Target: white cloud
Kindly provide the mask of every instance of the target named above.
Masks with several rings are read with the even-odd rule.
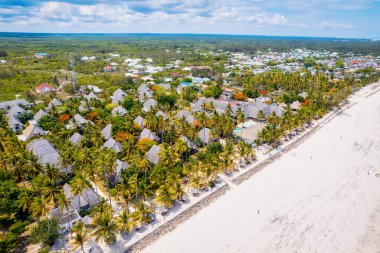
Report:
[[[353,26],[349,24],[345,24],[333,23],[327,21],[323,21],[319,26],[320,28],[327,29],[343,29],[347,30],[348,29],[352,29],[353,27]]]

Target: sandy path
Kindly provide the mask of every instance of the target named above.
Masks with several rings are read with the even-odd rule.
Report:
[[[370,228],[370,222],[376,219],[375,213],[380,207],[380,177],[375,177],[375,173],[380,173],[380,92],[360,102],[337,117],[295,149],[291,151],[259,173],[224,195],[213,204],[207,207],[144,250],[144,252],[315,252],[377,252],[376,245],[378,238]]]

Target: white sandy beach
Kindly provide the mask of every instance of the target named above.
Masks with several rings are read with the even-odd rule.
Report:
[[[213,203],[146,248],[143,252],[284,252],[362,252],[371,253],[380,252],[379,227],[370,223],[380,220],[380,177],[376,177],[375,173],[380,173],[380,92],[364,99],[364,94],[371,92],[370,88],[366,88],[351,98],[351,104],[357,103],[329,122],[303,143],[246,181],[232,189]]]

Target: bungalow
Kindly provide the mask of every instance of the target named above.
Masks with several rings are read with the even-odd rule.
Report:
[[[84,118],[80,115],[79,114],[75,114],[74,117],[73,117],[76,124],[79,128],[83,128],[87,123],[91,123],[93,124],[92,122]]]
[[[91,92],[87,95],[82,96],[88,101],[95,100],[100,100],[97,95],[96,95],[92,92]]]
[[[50,108],[54,106],[56,107],[57,106],[61,106],[62,104],[58,99],[54,98],[48,105],[48,108]]]
[[[87,61],[94,60],[97,58],[94,56],[87,57],[89,56],[84,56],[80,59],[83,61]]]
[[[104,143],[103,148],[109,149],[115,151],[117,155],[122,153],[122,148],[123,148],[121,144],[113,139],[114,138],[111,138],[109,139]]]
[[[223,95],[227,98],[232,98],[235,92],[235,90],[230,88],[224,88],[223,93]]]
[[[81,212],[87,210],[92,207],[100,203],[101,199],[97,193],[91,188],[84,189],[82,193],[77,195],[74,195],[70,186],[66,182],[62,188],[66,199],[70,201],[68,208],[64,208],[62,211],[59,207],[54,209],[49,212],[49,218],[56,218],[58,221],[61,233],[64,233],[70,230],[73,225],[78,221],[82,219],[79,214]]]
[[[155,79],[150,76],[145,76],[140,79],[146,82],[149,81],[155,81],[153,80]]]
[[[296,110],[300,109],[301,105],[299,101],[294,101],[291,105],[290,103],[290,108],[294,111],[298,111]]]
[[[166,91],[170,90],[171,89],[171,85],[166,83],[162,84],[159,84],[160,88],[161,87]]]
[[[34,115],[33,119],[37,122],[40,121],[38,120],[44,116],[48,115],[45,111],[41,110],[40,110]]]
[[[19,139],[23,141],[26,141],[31,138],[38,135],[45,135],[46,133],[41,127],[34,125],[31,124],[23,130],[22,135],[19,135],[18,138]]]
[[[23,124],[22,123],[16,116],[12,115],[8,115],[7,118],[8,116],[8,126],[14,131],[12,132],[17,132],[21,130],[23,128]]]
[[[11,107],[7,114],[10,115],[18,117],[20,115],[25,112],[27,111],[18,105],[14,105],[16,106]]]
[[[143,84],[139,86],[137,90],[138,93],[141,93],[145,91],[151,91],[147,84]]]
[[[212,105],[218,114],[220,114],[224,113],[227,109],[229,106],[232,112],[232,113],[236,113],[239,107],[237,104],[230,102],[226,100],[217,100],[213,98],[209,98],[201,97],[196,102],[191,105],[192,110],[199,112],[204,110],[206,104],[211,105]]]
[[[180,136],[179,140],[180,139],[186,143],[190,151],[193,150],[195,150],[197,148],[195,144],[189,140],[186,136]]]
[[[251,104],[245,105],[243,107],[243,111],[245,119],[249,118],[252,119],[257,119],[260,111],[263,111],[264,108],[268,106],[267,105],[260,103],[255,103]]]
[[[251,144],[255,143],[254,142],[257,138],[258,133],[263,129],[265,128],[265,124],[257,122],[253,122],[252,120],[252,123],[248,126],[244,128],[237,130],[239,131],[234,131],[234,136],[240,139],[241,139],[247,143]]]
[[[160,159],[159,152],[160,154],[160,146],[157,145],[153,145],[150,149],[145,155],[145,156],[150,162],[154,164],[158,164]]]
[[[144,127],[144,118],[140,117],[142,116],[137,116],[134,120],[134,122],[142,128]]]
[[[145,127],[141,133],[140,132],[139,140],[146,138],[149,139],[159,142],[160,140],[160,138],[154,133],[150,130],[146,128]]]
[[[8,110],[14,106],[16,105],[20,105],[24,107],[31,107],[31,104],[27,101],[24,99],[19,99],[15,100],[8,101],[2,102],[0,102],[0,110]]]
[[[176,114],[176,118],[180,119],[183,118],[190,124],[192,124],[195,120],[194,116],[189,112],[185,110],[181,110]]]
[[[112,124],[108,124],[101,132],[101,134],[105,140],[108,140],[112,138]]]
[[[36,92],[37,94],[42,93],[50,92],[55,90],[56,88],[51,85],[48,83],[44,83],[40,84],[40,85],[36,87]]]
[[[48,213],[48,218],[51,219],[55,218],[58,222],[61,234],[67,232],[73,227],[76,222],[82,219],[76,210],[66,211],[68,210],[61,211],[61,209],[60,208],[56,208],[52,210]]]
[[[49,56],[49,54],[42,52],[38,52],[33,55],[38,59],[45,58]]]
[[[79,213],[88,209],[100,203],[101,199],[97,193],[95,192],[93,188],[88,188],[84,189],[82,194],[78,194],[78,195],[73,194],[72,190],[69,184],[65,183],[62,188],[66,198],[67,199],[71,202],[70,203],[68,208],[69,212],[70,210],[74,210],[78,212]]]
[[[261,103],[265,103],[271,100],[270,98],[266,97],[258,97],[254,100],[256,100],[256,102]]]
[[[164,113],[162,111],[158,111],[155,115],[155,117],[159,117],[160,116],[165,120],[169,119],[168,118],[168,116]]]
[[[116,165],[115,172],[113,176],[113,180],[112,180],[114,183],[115,184],[119,183],[121,179],[121,172],[124,170],[129,168],[131,166],[126,162],[124,162],[118,159],[116,159]]]
[[[207,144],[211,142],[211,138],[210,134],[211,130],[208,128],[203,128],[200,132],[199,130],[198,136],[202,142],[202,143]]]
[[[127,114],[128,112],[124,107],[120,106],[116,106],[111,112],[112,115],[115,116],[123,116]]]
[[[151,98],[147,100],[143,105],[143,109],[145,112],[149,112],[152,109],[157,106],[157,104],[156,100],[155,100]]]
[[[105,66],[104,68],[103,66],[103,71],[106,72],[112,72],[114,70],[112,66]]]
[[[264,111],[265,116],[268,116],[273,113],[278,116],[282,116],[283,114],[283,109],[278,106],[278,105],[274,103],[270,105],[265,108],[264,107],[263,113]]]
[[[62,172],[66,174],[67,174],[71,171],[71,167],[70,166],[66,167],[63,167],[60,161],[61,157],[59,153],[49,141],[45,139],[42,138],[31,141],[27,146],[27,150],[37,157],[39,163],[43,166],[47,164],[53,165],[54,167],[58,168]]]
[[[82,101],[78,108],[78,111],[81,112],[85,112],[89,110],[90,109],[88,105],[87,105],[85,101]]]
[[[142,103],[148,99],[152,98],[153,96],[152,92],[149,90],[145,90],[141,92],[139,92],[139,99],[140,103]]]
[[[87,89],[89,91],[91,91],[97,94],[101,93],[102,91],[103,90],[98,87],[93,85],[84,85],[83,87],[82,85],[80,89],[82,93],[87,93],[86,90]]]
[[[69,142],[75,145],[79,144],[80,143],[82,138],[83,138],[83,136],[77,132],[75,133],[70,137]]]
[[[124,99],[127,95],[126,93],[119,88],[113,93],[113,94],[111,98],[112,98],[112,102],[113,104],[117,104],[123,101]]]

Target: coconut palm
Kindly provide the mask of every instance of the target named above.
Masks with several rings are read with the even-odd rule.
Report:
[[[33,202],[32,202],[30,207],[32,212],[32,216],[38,218],[39,221],[40,219],[40,217],[44,216],[48,213],[50,206],[48,201],[43,197],[34,197]]]
[[[121,233],[124,234],[130,233],[133,229],[134,226],[136,226],[136,223],[133,218],[131,213],[128,212],[128,210],[124,210],[124,211],[120,213],[118,217],[116,219],[117,226]]]
[[[263,111],[261,110],[260,109],[257,115],[257,119],[262,122],[265,120],[265,115]]]
[[[58,195],[61,194],[61,190],[60,187],[54,185],[56,184],[48,179],[45,183],[45,184],[41,190],[41,195],[50,203],[56,204],[54,203],[56,203],[58,199]]]
[[[53,165],[49,164],[46,164],[43,170],[43,175],[47,177],[50,181],[54,181],[55,182],[61,180],[65,178],[65,175],[57,168]]]
[[[61,211],[69,209],[70,203],[69,198],[68,200],[63,192],[60,192],[57,196],[57,204],[59,207]]]
[[[83,173],[79,174],[77,174],[71,181],[71,185],[72,193],[75,195],[80,195],[87,190],[91,188],[91,183]],[[81,207],[80,198],[78,198],[79,200],[79,208]]]
[[[117,225],[115,219],[108,213],[103,213],[98,219],[94,220],[94,224],[95,228],[93,233],[91,234],[96,237],[95,238],[96,241],[102,241],[110,245],[115,243],[117,238]]]
[[[173,188],[169,183],[164,183],[166,184],[161,185],[157,191],[156,194],[156,201],[163,206],[164,206],[168,208],[172,208],[173,204],[173,201],[177,198],[176,193]]]
[[[134,220],[142,225],[143,225],[146,223],[150,223],[152,220],[151,216],[152,212],[152,210],[143,202],[137,202],[139,203],[134,203],[135,210],[132,215],[133,215]]]
[[[103,201],[104,202],[101,202],[97,205],[93,207],[91,214],[92,217],[94,222],[98,219],[104,214],[109,215],[107,216],[112,216],[112,212],[113,212],[111,207],[107,202]]]
[[[81,221],[76,222],[74,226],[71,229],[72,233],[74,233],[74,235],[72,237],[72,241],[74,245],[73,250],[75,250],[79,247],[81,247],[83,253],[84,252],[84,246],[85,242],[89,239],[89,236],[87,228],[85,226],[84,222],[80,220]]]

